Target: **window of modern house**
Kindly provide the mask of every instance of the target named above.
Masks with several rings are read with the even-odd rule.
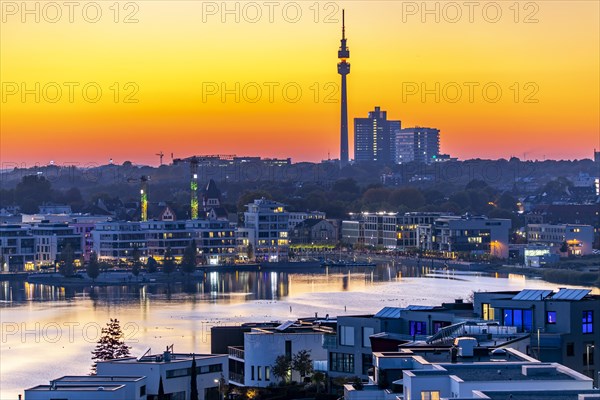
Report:
[[[593,333],[593,311],[589,310],[590,311],[583,311],[582,322],[582,333],[585,334],[589,334]]]
[[[426,323],[423,321],[409,321],[409,333],[411,336],[420,335],[426,335]]]
[[[340,329],[340,345],[354,346],[354,327],[348,326],[341,326]]]
[[[556,311],[547,311],[546,318],[546,323],[549,324],[556,324]]]
[[[362,333],[363,347],[371,348],[371,344],[369,336],[373,335],[374,333],[374,328],[370,327],[363,327],[362,329]]]
[[[421,400],[440,400],[440,391],[421,391]]]

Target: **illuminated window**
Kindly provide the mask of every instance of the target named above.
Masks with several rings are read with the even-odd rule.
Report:
[[[484,320],[494,320],[494,308],[489,305],[491,304],[486,303],[482,303],[482,316]]]
[[[583,311],[582,322],[582,333],[585,334],[589,334],[593,333],[593,311]]]
[[[549,324],[556,324],[556,311],[548,311],[547,314],[546,319],[546,323]]]
[[[440,400],[440,391],[421,391],[421,400]]]

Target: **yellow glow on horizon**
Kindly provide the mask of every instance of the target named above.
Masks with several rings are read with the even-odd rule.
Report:
[[[349,127],[353,130],[352,118],[363,117],[377,105],[388,112],[388,118],[402,120],[403,126],[429,126],[441,129],[442,151],[461,158],[526,156],[530,158],[589,158],[593,147],[600,147],[599,102],[599,3],[586,1],[500,2],[501,16],[496,23],[493,2],[478,3],[469,22],[469,9],[462,7],[460,17],[445,3],[364,1],[342,2],[281,2],[271,11],[259,2],[230,2],[227,14],[222,2],[161,1],[97,2],[103,14],[97,23],[87,22],[95,16],[91,2],[78,3],[70,23],[68,9],[62,6],[62,18],[53,24],[54,12],[43,3],[39,3],[39,23],[33,14],[24,14],[20,2],[2,2],[0,68],[2,72],[0,157],[3,162],[103,162],[107,160],[158,163],[154,154],[159,150],[179,156],[215,153],[277,157],[290,156],[296,161],[326,159],[329,152],[335,159],[339,150],[339,78],[336,67],[341,28],[341,8],[346,8],[346,33],[349,49],[348,103]],[[260,5],[261,18],[257,19],[252,3]],[[492,92],[498,87],[502,92],[497,101]],[[57,85],[63,92],[55,103]],[[97,101],[94,92],[98,86],[102,92]],[[416,94],[405,93],[416,84]],[[473,98],[469,98],[469,87],[474,87]],[[298,18],[295,3],[302,12]],[[36,92],[23,95],[23,89]]]

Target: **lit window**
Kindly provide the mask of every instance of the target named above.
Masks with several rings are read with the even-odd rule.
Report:
[[[582,324],[582,333],[584,334],[588,334],[593,333],[593,311],[583,311]]]
[[[421,394],[421,400],[440,400],[440,392],[438,391],[422,391]]]
[[[556,324],[556,312],[554,311],[548,311],[547,314],[546,323],[549,324]]]

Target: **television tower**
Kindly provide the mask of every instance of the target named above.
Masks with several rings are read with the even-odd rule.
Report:
[[[346,60],[350,57],[349,50],[346,45],[345,28],[345,10],[342,10],[342,34],[341,45],[338,52],[338,57],[341,61],[337,65],[338,72],[341,76],[341,126],[340,149],[340,166],[342,167],[348,164],[349,159],[348,146],[348,124],[347,101],[347,94],[346,77],[350,72],[350,65]]]

